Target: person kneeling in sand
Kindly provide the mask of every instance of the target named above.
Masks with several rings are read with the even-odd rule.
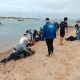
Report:
[[[14,48],[13,52],[11,53],[13,54],[11,54],[2,60],[1,59],[0,64],[3,64],[8,63],[6,62],[13,60],[11,59],[16,60],[22,58],[20,57],[24,57],[24,58],[29,56],[35,53],[35,52],[30,49],[27,45],[27,40],[26,35],[28,34],[24,34],[24,35],[20,40],[19,46],[18,44],[16,47],[17,48]]]

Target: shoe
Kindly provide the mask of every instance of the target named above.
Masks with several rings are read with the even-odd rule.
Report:
[[[50,55],[45,55],[48,57],[50,57]]]

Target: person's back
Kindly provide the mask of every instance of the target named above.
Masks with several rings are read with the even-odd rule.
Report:
[[[67,28],[67,22],[64,21],[60,23],[60,29],[61,31],[65,31],[65,28]]]
[[[46,39],[50,39],[55,37],[55,29],[54,24],[53,24],[49,22],[48,22],[44,25],[43,29],[44,33],[43,31],[43,35]]]
[[[26,39],[27,34],[24,34],[24,35],[20,40],[19,44],[23,47],[23,50],[27,51],[28,41],[27,37]]]
[[[24,36],[22,37],[21,38],[19,44],[22,44],[26,42],[27,44],[28,39]]]
[[[53,41],[55,37],[56,31],[54,24],[50,23],[50,22],[49,18],[46,18],[46,23],[43,28],[43,40],[45,38],[46,43],[48,48],[48,56],[52,55],[50,54],[53,53],[54,49],[53,45]]]

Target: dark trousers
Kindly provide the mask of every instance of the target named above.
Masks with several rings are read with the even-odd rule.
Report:
[[[48,53],[50,56],[51,52],[52,54],[54,49],[53,44],[53,38],[51,39],[46,39],[46,43],[48,48]]]
[[[7,57],[0,61],[1,63],[4,62],[2,63],[6,63],[11,60],[13,60],[11,59],[18,60],[20,57],[20,55],[24,55],[24,57],[26,57],[30,56],[30,53],[27,52],[23,50],[23,51],[14,52],[11,54],[9,54],[11,55]],[[28,50],[31,51],[31,49]]]

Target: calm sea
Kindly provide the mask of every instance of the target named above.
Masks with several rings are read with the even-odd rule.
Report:
[[[15,20],[11,19],[4,19],[0,20],[0,22],[3,24],[0,24],[0,53],[5,52],[5,51],[10,49],[14,47],[14,46],[18,44],[19,40],[21,37],[26,31],[26,30],[31,29],[32,30],[36,29],[39,30],[41,26],[42,27],[44,24],[44,20],[30,20],[18,21],[14,19]],[[74,26],[76,21],[77,20],[70,20],[68,21],[69,25]],[[62,20],[55,20],[60,22]]]

